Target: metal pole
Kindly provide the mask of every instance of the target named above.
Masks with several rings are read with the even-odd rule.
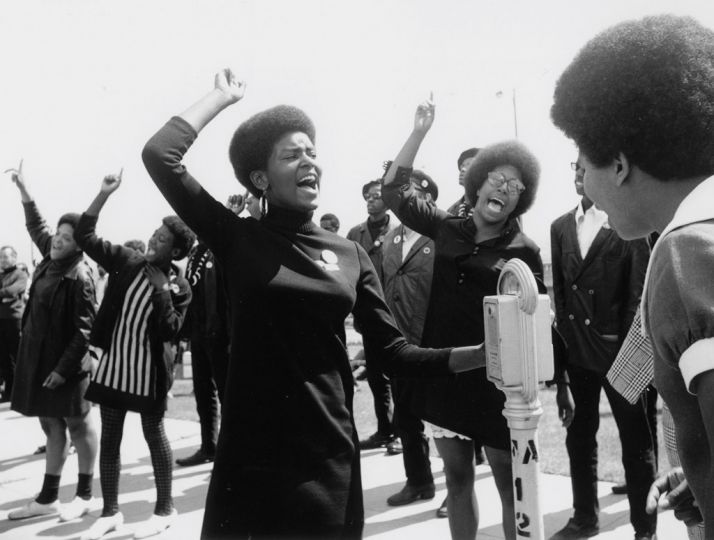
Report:
[[[512,89],[512,105],[513,111],[514,129],[515,137],[517,140],[518,136],[518,131],[517,110],[516,93],[516,89],[514,86]]]
[[[540,378],[548,379],[552,377],[552,346],[550,342],[550,307],[547,295],[539,295],[535,278],[526,264],[518,259],[511,259],[504,267],[498,280],[498,296],[485,298],[487,372],[489,377],[506,395],[504,414],[511,433],[511,449],[516,533],[518,537],[539,540],[544,540],[543,518],[540,504],[539,457],[537,427],[542,411],[538,393]]]

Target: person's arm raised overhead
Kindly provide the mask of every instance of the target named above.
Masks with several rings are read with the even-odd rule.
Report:
[[[97,236],[96,231],[96,226],[99,214],[107,200],[122,184],[123,167],[118,174],[111,174],[104,177],[100,186],[100,190],[81,217],[74,231],[74,238],[80,248],[92,259],[110,273],[123,265],[126,260],[134,254],[133,250],[117,244],[113,244]]]
[[[119,187],[121,185],[123,173],[123,167],[117,175],[108,175],[103,178],[99,193],[98,193],[85,212],[85,213],[91,216],[97,217],[108,199]]]
[[[431,93],[429,99],[422,103],[418,106],[415,113],[413,129],[399,152],[387,170],[383,178],[384,185],[389,185],[396,177],[398,167],[411,169],[421,144],[433,123],[435,115],[435,104],[433,98],[433,93]]]
[[[243,98],[245,93],[246,83],[235,76],[231,69],[227,68],[220,71],[215,75],[214,84],[214,89],[178,116],[185,121],[198,133],[223,110],[233,104],[239,101]]]
[[[238,79],[230,69],[223,69],[215,75],[213,89],[178,116],[174,117],[147,142],[142,153],[142,159],[152,179],[168,202],[189,227],[198,234],[215,254],[220,253],[228,241],[225,234],[226,222],[237,217],[207,193],[200,184],[187,170],[182,161],[184,156],[195,140],[199,132],[220,112],[243,98],[246,86],[244,82]]]
[[[38,248],[43,257],[49,254],[51,248],[52,236],[48,227],[27,187],[23,172],[23,160],[21,159],[18,167],[5,170],[4,173],[10,173],[12,181],[16,186],[20,193],[26,219],[26,227],[33,242]]]

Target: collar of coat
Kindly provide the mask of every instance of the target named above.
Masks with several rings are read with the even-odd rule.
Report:
[[[690,224],[714,219],[714,205],[710,202],[714,200],[714,176],[711,176],[700,183],[683,199],[670,222],[662,232],[652,251],[649,261],[645,279],[641,302],[642,318],[642,330],[644,335],[647,326],[646,315],[646,300],[652,262],[663,237],[674,230]]]

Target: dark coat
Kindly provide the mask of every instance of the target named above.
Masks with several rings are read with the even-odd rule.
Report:
[[[574,209],[555,220],[551,227],[552,266],[557,325],[568,346],[568,363],[605,374],[612,364],[627,333],[639,304],[649,255],[649,248],[645,240],[627,241],[621,240],[614,230],[606,227],[601,228],[594,240],[584,260],[581,255],[577,235]]]
[[[187,281],[178,275],[177,269],[172,269],[168,277],[171,285],[168,291],[155,292],[152,296],[153,310],[149,316],[148,329],[152,358],[157,360],[153,365],[154,373],[148,374],[155,383],[151,397],[146,398],[92,382],[87,393],[87,399],[115,408],[142,412],[165,407],[167,394],[173,383],[173,365],[175,354],[175,341],[183,323],[187,307],[191,299],[191,290]],[[128,288],[139,272],[143,271],[147,263],[144,255],[135,250],[103,240],[95,234],[97,217],[83,214],[74,233],[75,240],[88,256],[106,269],[110,277],[91,335],[91,344],[105,351],[111,344],[113,331],[121,310]]]
[[[398,326],[409,343],[420,345],[432,283],[434,260],[434,242],[429,238],[422,235],[415,242],[403,260],[402,255],[403,227],[397,227],[389,232],[385,238],[383,256],[383,269],[385,298]]]
[[[52,262],[49,255],[52,239],[49,229],[33,202],[24,204],[27,229],[43,257],[34,274],[30,294],[30,300],[23,316],[22,323],[23,332],[18,353],[12,400],[12,409],[29,416],[69,417],[84,414],[90,407],[83,399],[91,364],[87,353],[91,328],[95,317],[94,298],[94,285],[91,269],[80,254],[69,264],[60,278],[55,278],[49,296],[50,300],[44,320],[29,320],[36,287],[45,277]],[[42,383],[53,370],[66,379],[64,384],[52,390],[42,387]]]
[[[370,233],[367,221],[353,227],[348,233],[346,238],[356,242],[366,251],[377,273],[381,283],[384,283],[382,271],[383,247],[386,234],[397,226],[388,214],[386,223],[379,232],[377,238],[373,239]]]

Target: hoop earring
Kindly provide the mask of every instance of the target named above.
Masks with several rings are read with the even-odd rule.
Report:
[[[267,189],[263,191],[259,200],[260,212],[262,217],[264,217],[268,214],[269,207],[266,195]]]

